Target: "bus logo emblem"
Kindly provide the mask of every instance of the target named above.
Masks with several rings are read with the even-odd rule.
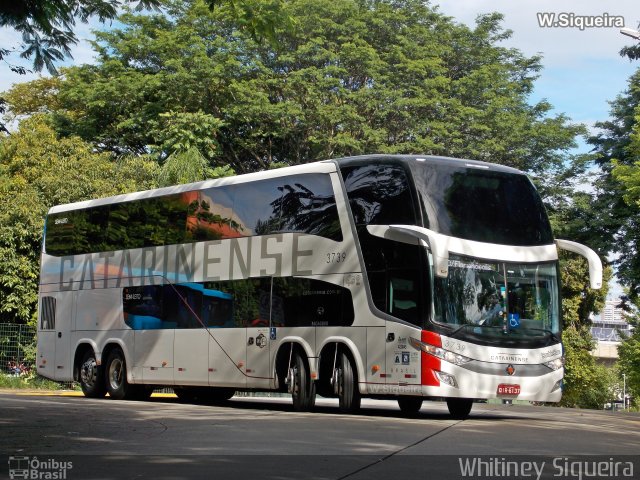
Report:
[[[506,369],[506,373],[510,376],[514,375],[515,371],[515,369],[513,365],[511,364],[509,364]]]

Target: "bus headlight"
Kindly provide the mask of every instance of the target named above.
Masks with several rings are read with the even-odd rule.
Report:
[[[454,376],[446,373],[445,372],[435,371],[435,373],[440,382],[444,384],[448,385],[452,387],[458,388],[458,385],[456,380]]]
[[[427,343],[421,341],[412,337],[409,337],[409,342],[412,347],[443,360],[456,365],[462,365],[472,360],[472,359],[464,356]]]
[[[563,367],[564,365],[564,357],[560,357],[553,360],[546,362],[542,363],[546,366],[552,370],[555,371]]]

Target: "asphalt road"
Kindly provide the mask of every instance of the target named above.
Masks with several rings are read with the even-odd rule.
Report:
[[[364,400],[361,415],[340,415],[335,401],[320,399],[313,413],[293,413],[288,399],[234,398],[224,407],[182,404],[174,398],[153,396],[149,402],[94,400],[76,396],[28,395],[0,391],[0,478],[53,478],[76,479],[146,478],[161,479],[201,478],[340,479],[359,480],[385,478],[400,480],[451,478],[539,478],[587,480],[594,468],[598,478],[640,478],[640,414],[511,405],[475,404],[470,417],[462,421],[449,419],[445,403],[426,402],[417,418],[404,418],[394,402]]]

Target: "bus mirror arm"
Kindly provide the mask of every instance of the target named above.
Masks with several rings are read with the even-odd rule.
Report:
[[[446,237],[439,234],[426,228],[409,225],[368,225],[367,229],[370,234],[378,237],[390,240],[413,245],[427,245],[431,251],[434,260],[436,277],[446,278],[448,274],[449,252],[446,243]]]
[[[576,253],[587,259],[589,267],[590,287],[593,289],[600,289],[602,286],[602,278],[603,270],[602,263],[598,255],[593,250],[586,246],[576,242],[560,239],[556,239],[555,241],[558,248]]]

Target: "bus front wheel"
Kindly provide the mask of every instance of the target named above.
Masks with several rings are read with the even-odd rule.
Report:
[[[398,398],[398,404],[401,411],[406,415],[415,415],[419,412],[421,408],[423,403],[423,397],[407,396],[403,396]]]
[[[82,391],[85,396],[91,398],[101,398],[105,396],[106,392],[104,377],[104,369],[98,365],[94,354],[92,350],[87,350],[82,359],[79,371],[79,378]]]
[[[294,410],[299,411],[307,411],[312,409],[315,403],[315,384],[311,379],[309,369],[304,357],[297,351],[294,356],[290,374],[291,390]]]
[[[354,367],[350,359],[345,353],[340,353],[340,360],[335,377],[337,385],[339,404],[339,410],[344,413],[354,413],[360,409],[361,399],[359,391]]]
[[[447,406],[450,414],[453,418],[458,419],[463,419],[467,418],[472,408],[473,400],[469,399],[461,398],[447,398]]]

